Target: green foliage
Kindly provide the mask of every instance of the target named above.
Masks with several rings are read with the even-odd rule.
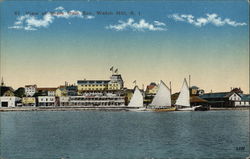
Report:
[[[18,88],[18,89],[14,91],[14,95],[21,98],[25,96],[25,89],[22,87]]]

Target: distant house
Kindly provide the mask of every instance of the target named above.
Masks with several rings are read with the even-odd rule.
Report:
[[[158,90],[158,85],[154,82],[152,82],[148,85],[147,86],[145,92],[144,104],[145,103],[147,105],[151,103]]]
[[[233,92],[220,92],[216,93],[207,93],[201,96],[200,97],[208,101],[208,104],[212,106],[213,107],[233,107],[237,106],[237,103],[240,102],[241,102],[242,98],[240,94]]]
[[[38,106],[55,106],[56,102],[56,100],[55,96],[38,96]]]
[[[56,90],[56,93],[54,94],[58,97],[65,96],[67,95],[66,86],[62,85],[63,86],[59,86]]]
[[[36,106],[36,98],[34,97],[22,97],[22,106]]]
[[[14,89],[10,87],[4,86],[0,86],[0,96],[14,96]]]
[[[158,89],[158,85],[156,83],[152,82],[151,82],[146,88],[145,94],[148,95],[155,95],[157,93]]]
[[[204,94],[204,90],[199,88],[200,87],[195,86],[191,86],[193,87],[190,87],[190,95],[193,96],[199,96]]]
[[[235,106],[250,106],[250,94],[245,95],[247,94],[240,94],[241,96],[241,101],[239,101],[235,102]]]
[[[78,95],[78,91],[77,86],[73,85],[68,85],[70,86],[66,86],[66,95],[69,96],[77,96]]]
[[[1,96],[0,99],[0,107],[16,107],[18,102],[22,99],[21,98],[13,96]]]
[[[15,97],[14,94],[14,89],[12,87],[4,86],[4,85],[3,81],[0,87],[0,107],[15,107],[20,100],[20,98],[19,97]]]
[[[37,88],[37,91],[41,94],[47,96],[55,96],[56,94],[56,92],[57,88]]]
[[[24,89],[25,87],[25,95],[31,97],[37,92],[37,85],[25,85]]]

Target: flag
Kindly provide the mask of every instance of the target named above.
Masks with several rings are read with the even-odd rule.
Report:
[[[117,69],[113,72],[118,73],[118,69]]]
[[[113,71],[113,65],[110,69],[110,71]]]
[[[136,84],[136,80],[132,82],[134,83],[135,84]]]

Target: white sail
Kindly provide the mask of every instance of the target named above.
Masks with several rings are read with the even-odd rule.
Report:
[[[151,105],[156,107],[161,106],[171,106],[171,95],[170,90],[165,84],[162,80],[159,85],[158,91],[157,92],[151,104]]]
[[[136,85],[134,92],[134,93],[131,99],[129,104],[127,105],[130,107],[143,107],[143,97],[140,91]]]
[[[189,88],[186,80],[185,78],[179,95],[177,100],[176,101],[175,105],[181,106],[190,107],[190,97]]]

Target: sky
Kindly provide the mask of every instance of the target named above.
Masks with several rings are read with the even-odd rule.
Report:
[[[161,79],[168,85],[171,80],[173,92],[179,91],[184,79],[191,75],[191,85],[195,85],[208,92],[230,91],[230,87],[240,87],[245,93],[249,92],[249,22],[248,18],[249,6],[246,0],[235,0],[230,1],[136,1],[122,1],[118,2],[110,1],[77,1],[73,2],[57,1],[28,1],[5,1],[0,3],[1,15],[1,74],[6,84],[15,88],[22,87],[29,84],[36,84],[40,87],[57,87],[66,81],[73,84],[82,79],[109,79],[111,74],[110,69],[113,65],[122,75],[126,87],[130,88],[134,86],[133,81],[136,80],[139,87],[145,86],[152,82],[158,83]]]

